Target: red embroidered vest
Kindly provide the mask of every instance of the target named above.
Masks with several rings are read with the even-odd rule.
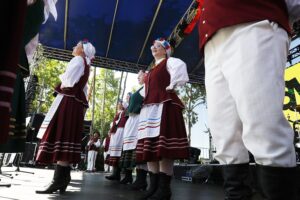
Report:
[[[87,107],[88,107],[88,103],[86,97],[86,96],[83,90],[88,80],[89,76],[89,72],[90,72],[89,68],[90,68],[88,64],[87,66],[86,59],[84,59],[84,74],[76,84],[72,87],[64,88],[62,89],[60,88],[61,84],[58,85],[55,89],[55,91],[61,94],[68,96],[73,97],[78,101],[82,103]]]
[[[126,122],[128,118],[126,115],[126,110],[124,110],[121,115],[121,117],[120,115],[119,117],[120,113],[119,111],[115,116],[113,120],[113,124],[109,132],[110,133],[115,133],[117,130],[117,128],[121,128],[125,127]],[[120,121],[119,119],[118,124],[117,121],[119,118],[120,117]]]
[[[284,0],[204,0],[204,2],[198,28],[199,30],[199,43],[201,50],[207,41],[220,29],[226,27],[243,23],[259,21],[266,20],[274,21],[280,25],[290,33],[290,29],[288,19],[288,15],[286,5]]]
[[[110,140],[110,136],[107,136],[105,140],[105,145],[104,150],[106,153],[109,149]]]
[[[99,151],[99,147],[97,147],[93,144],[90,144],[88,148],[88,150],[90,150]],[[94,137],[90,140],[92,140],[92,142],[96,143],[97,142],[99,138],[98,137]]]
[[[174,91],[166,91],[166,87],[169,86],[170,82],[170,75],[168,71],[167,70],[167,59],[165,59],[159,63],[155,68],[151,69],[147,76],[146,75],[145,86],[145,94],[144,105],[151,104],[157,104],[162,103],[168,101],[172,101],[172,103],[176,104],[183,108],[185,107]]]

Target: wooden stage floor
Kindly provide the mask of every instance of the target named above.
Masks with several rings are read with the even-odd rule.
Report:
[[[21,170],[35,173],[31,174],[19,172],[12,172],[13,177],[12,179],[6,178],[0,175],[1,180],[0,184],[6,183],[10,183],[12,187],[0,187],[0,200],[32,200],[55,199],[78,200],[89,200],[93,199],[102,200],[135,200],[142,193],[140,192],[130,191],[127,187],[116,182],[105,180],[105,173],[87,173],[80,171],[72,171],[72,180],[67,189],[66,193],[62,195],[56,194],[47,195],[43,194],[35,194],[35,190],[43,189],[52,179],[54,170],[50,169],[43,169],[22,167]],[[172,184],[172,189],[173,193],[172,200],[220,200],[224,199],[223,190],[221,184],[211,184],[205,183],[201,184],[197,183],[198,184],[173,179]],[[15,167],[2,167],[3,174],[8,173],[8,171],[15,170]],[[258,200],[261,199],[256,194],[252,200]]]

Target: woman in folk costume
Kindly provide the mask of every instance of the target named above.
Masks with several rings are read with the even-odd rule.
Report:
[[[52,193],[58,190],[62,193],[64,192],[71,179],[70,172],[70,164],[72,164],[80,162],[81,144],[84,116],[85,111],[88,107],[87,97],[87,83],[89,76],[91,59],[93,59],[95,54],[95,47],[89,42],[85,41],[81,41],[74,47],[72,55],[75,56],[69,63],[64,73],[59,76],[61,83],[55,89],[57,95],[48,112],[42,124],[37,137],[42,139],[41,140],[37,155],[37,162],[46,164],[57,163],[55,170],[53,179],[50,185],[44,190],[40,191],[36,191],[36,193]]]
[[[120,180],[120,174],[119,161],[121,156],[123,143],[123,135],[124,127],[126,123],[128,116],[127,118],[126,113],[127,103],[125,102],[119,101],[118,106],[118,111],[113,121],[113,124],[111,128],[109,134],[110,134],[110,138],[109,151],[108,149],[109,155],[108,164],[113,167],[113,172],[110,176],[105,176],[106,179],[111,180]]]
[[[95,165],[96,160],[99,149],[101,145],[101,142],[99,138],[100,137],[100,133],[97,131],[95,131],[93,136],[90,139],[87,145],[88,149],[87,169],[87,172],[94,172],[96,170]]]
[[[132,175],[132,170],[136,165],[137,179],[136,177],[135,183],[131,185],[131,189],[136,190],[142,189],[146,189],[147,185],[146,179],[147,173],[147,166],[145,162],[141,163],[137,163],[137,167],[135,159],[136,153],[135,153],[137,142],[137,138],[139,118],[139,114],[141,110],[145,93],[144,87],[143,86],[136,91],[136,92],[132,94],[129,101],[129,105],[127,111],[129,118],[126,123],[124,130],[123,145],[123,149],[122,156],[120,162],[120,167],[125,169],[125,178],[121,180],[120,184],[132,183],[133,180]],[[138,81],[140,85],[144,85],[144,77],[145,73],[141,70],[138,74]]]
[[[175,159],[182,159],[188,157],[188,148],[189,146],[186,133],[185,125],[182,113],[184,106],[173,89],[177,86],[182,86],[189,80],[186,65],[182,60],[176,58],[170,57],[171,51],[170,43],[162,38],[157,38],[151,47],[152,54],[155,59],[155,66],[150,70],[145,79],[145,95],[144,104],[140,114],[138,130],[138,141],[136,153],[136,157],[137,161],[147,161],[150,178],[150,187],[140,199],[170,199],[171,193],[170,183],[173,172],[173,164]]]
[[[110,166],[108,165],[109,161],[108,163],[109,154],[108,150],[109,150],[110,139],[110,135],[108,134],[104,139],[102,143],[103,152],[104,160],[104,172],[110,172]]]

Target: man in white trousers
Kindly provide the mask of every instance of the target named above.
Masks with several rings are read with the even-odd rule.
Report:
[[[282,112],[285,90],[284,73],[290,42],[290,33],[289,18],[286,5],[284,0],[204,0],[199,26],[200,47],[205,56],[205,81],[207,93],[208,117],[210,127],[217,151],[215,157],[223,166],[223,172],[225,195],[225,200],[242,200],[251,198],[251,189],[245,184],[249,171],[249,161],[248,150],[252,153],[255,159],[259,186],[265,199],[272,200],[296,200],[296,161],[293,140],[294,133]]]
[[[100,135],[98,131],[95,131],[93,135],[90,139],[87,145],[88,149],[88,153],[87,168],[87,172],[92,172],[96,171],[95,164],[98,152],[101,145],[101,143],[100,138],[99,140]]]

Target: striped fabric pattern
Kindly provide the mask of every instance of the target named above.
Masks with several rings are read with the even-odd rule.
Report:
[[[188,148],[189,146],[186,138],[167,138],[163,136],[159,136],[159,140],[155,140],[153,141],[145,139],[143,143],[138,143],[137,148],[137,152],[139,153],[144,151],[153,152],[158,152],[158,147],[166,149],[181,149]]]
[[[110,154],[114,155],[114,153],[115,155],[117,151],[118,152],[122,151],[122,147],[120,146],[110,146]]]
[[[124,128],[118,128],[116,132],[117,133],[112,134],[111,136],[109,149],[109,153],[111,157],[120,157],[122,152],[123,140],[123,136]]]
[[[40,143],[39,150],[39,152],[43,152],[53,154],[59,152],[68,152],[81,153],[81,143],[76,143],[64,142],[58,141],[54,143],[46,142],[44,142]]]
[[[156,128],[160,126],[160,122],[161,118],[149,118],[144,121],[139,122],[139,126],[138,130],[141,131],[142,131],[149,128]]]
[[[142,139],[148,137],[156,137],[159,135],[161,126],[161,119],[163,107],[163,103],[160,104],[146,105],[142,108],[140,115],[138,127],[138,139]]]
[[[147,138],[139,140],[137,145],[136,154],[136,158],[138,162],[147,161],[155,161],[159,160],[163,157],[166,158],[179,159],[186,158],[186,151],[189,146],[187,139],[188,138],[167,138],[163,136],[158,136],[160,137],[152,138]]]
[[[10,123],[9,127],[10,129],[9,134],[9,138],[12,139],[25,139],[26,137],[27,132],[26,131],[26,125],[23,121],[23,123],[16,123],[16,119],[12,117],[10,119]]]
[[[122,155],[119,162],[119,167],[122,168],[134,168],[136,166],[135,157],[136,159],[136,154],[135,150],[127,150],[129,151],[124,151],[123,150]]]
[[[129,137],[124,137],[123,145],[127,144],[131,144],[135,142],[136,140],[136,136],[127,136]]]
[[[0,124],[1,130],[0,139],[0,143],[4,143],[8,138],[10,119],[11,105],[11,101],[13,94],[14,85],[16,78],[16,74],[9,71],[4,70],[0,70],[0,113],[1,113],[0,117],[1,125]]]
[[[139,115],[137,114],[130,114],[128,119],[124,128],[124,132],[123,147],[123,151],[131,150],[136,149],[137,139],[138,129],[139,119]]]
[[[114,167],[119,165],[119,163],[120,157],[109,156],[108,161],[109,162],[105,162],[109,165],[112,166],[114,166]]]
[[[16,73],[20,49],[22,42],[23,32],[26,13],[27,7],[27,1],[1,1],[0,13],[15,13],[12,15],[5,15],[1,20],[1,28],[6,31],[1,31],[0,43],[3,48],[3,50],[0,56],[1,63],[0,70],[0,130],[0,144],[7,142],[9,129],[11,107],[12,93],[16,77]]]
[[[27,134],[26,129],[26,125],[25,98],[25,91],[23,77],[18,71],[14,86],[14,90],[11,101],[11,110],[8,115],[9,119],[9,125],[8,136],[6,141],[4,144],[0,145],[0,152],[24,152],[25,150],[25,141]],[[2,133],[2,129],[0,129],[1,134]]]

